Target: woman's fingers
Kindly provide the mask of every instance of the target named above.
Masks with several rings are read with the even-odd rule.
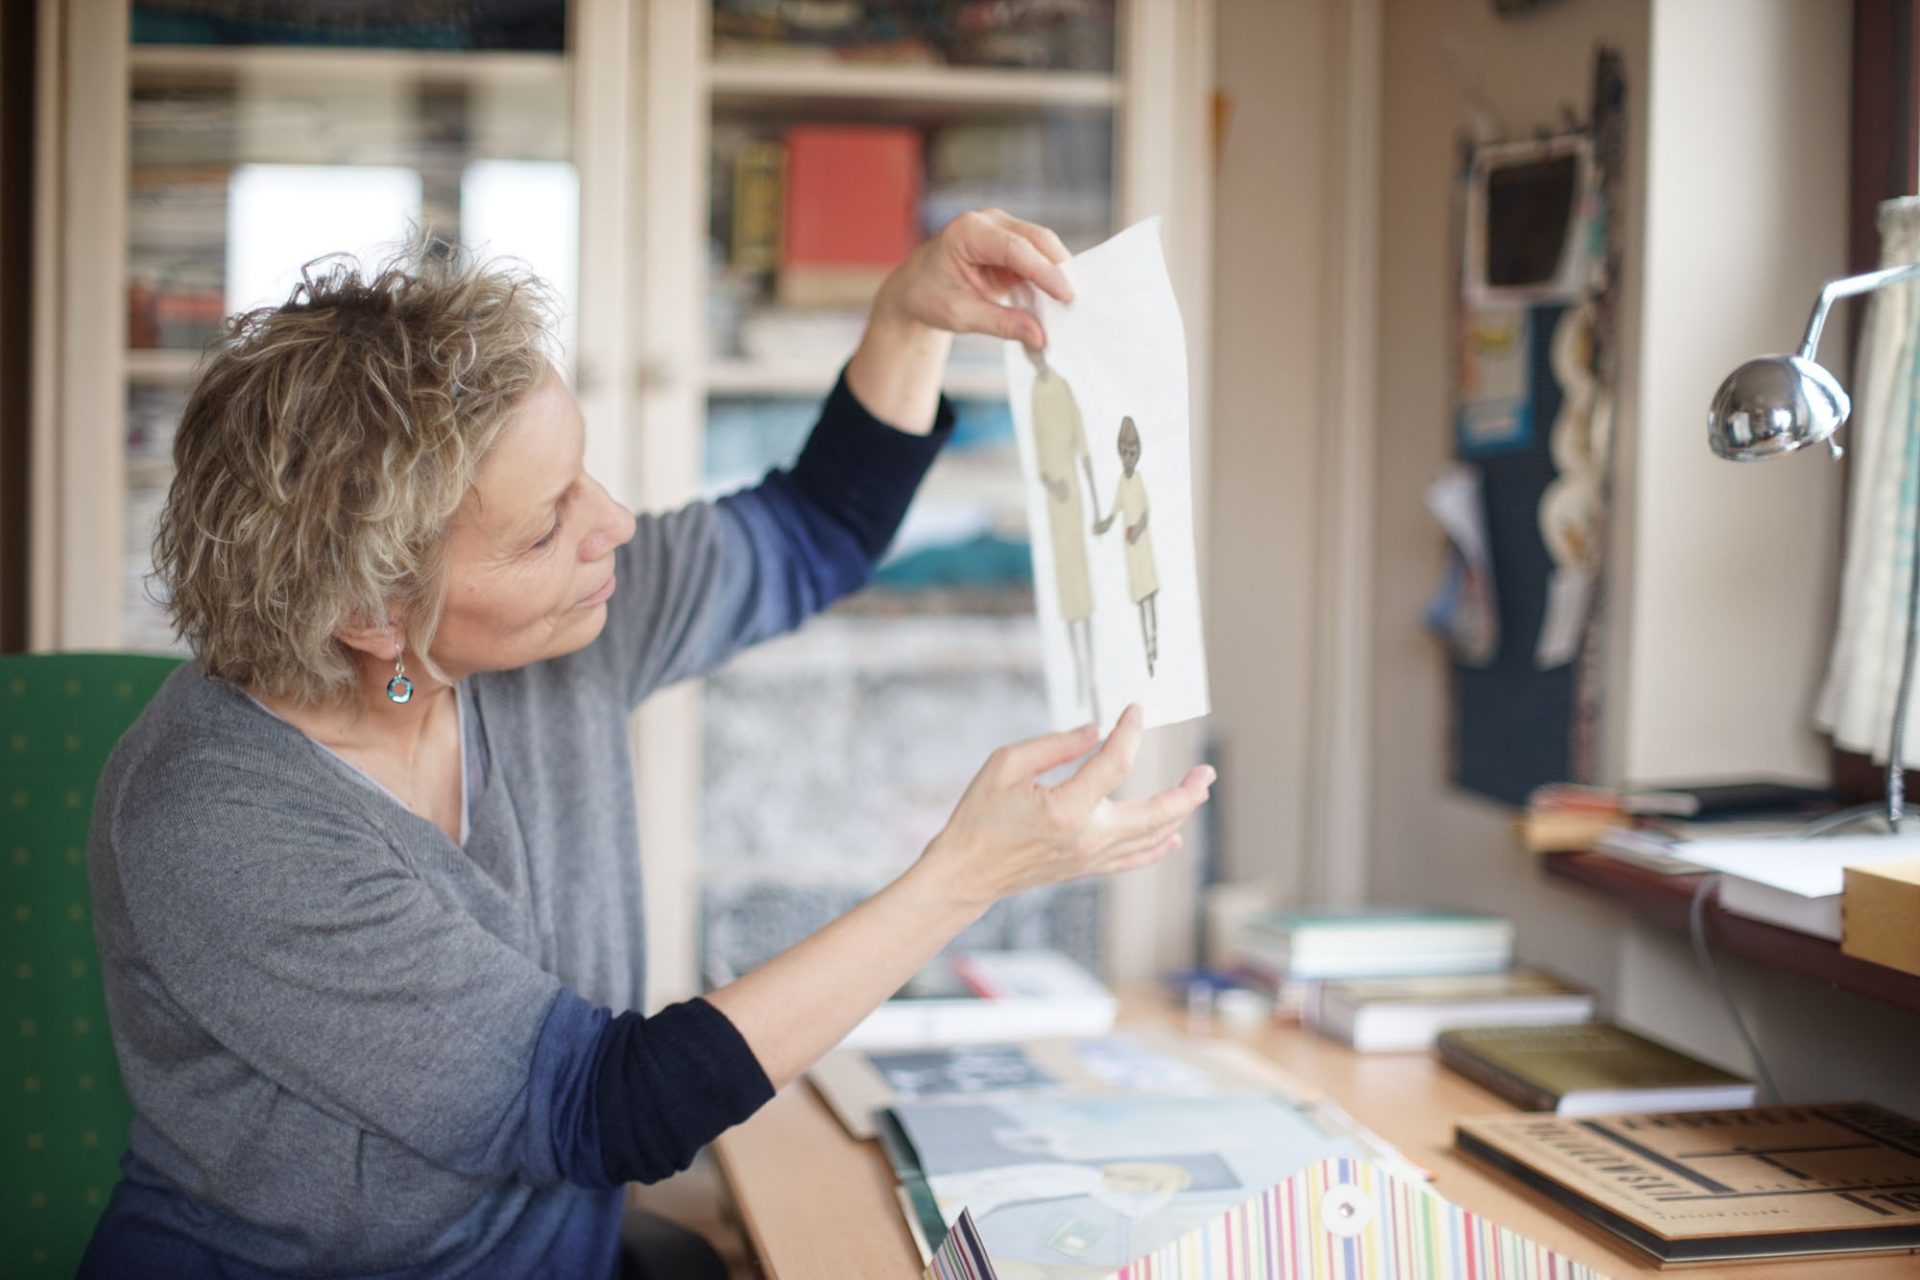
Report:
[[[1087,811],[1113,793],[1131,770],[1143,735],[1143,712],[1135,703],[1125,710],[1101,749],[1056,789],[1056,796],[1070,807]]]
[[[1172,823],[1182,822],[1208,798],[1210,787],[1216,776],[1211,766],[1196,766],[1188,772],[1179,784],[1149,798],[1113,802],[1112,808],[1116,817],[1130,830],[1146,830]]]
[[[1180,848],[1183,842],[1181,836],[1175,832],[1145,849],[1130,854],[1120,859],[1105,869],[1107,874],[1123,872],[1147,866],[1161,860]]]
[[[1106,803],[1106,825],[1110,833],[1102,855],[1103,859],[1124,858],[1160,842],[1183,826],[1208,798],[1213,772],[1210,767],[1202,766],[1191,770],[1181,784],[1147,800]]]
[[[1038,320],[1027,312],[975,298],[957,300],[953,305],[950,326],[954,332],[979,333],[1021,342],[1029,347],[1040,348],[1045,346],[1045,333]]]
[[[1031,242],[1045,254],[1049,260],[1057,264],[1063,263],[1072,255],[1058,235],[1049,228],[1017,218],[994,209],[991,214],[998,214],[1004,225],[1015,231]],[[1061,300],[1071,301],[1070,297]]]
[[[1009,772],[1020,779],[1029,780],[1080,757],[1092,748],[1097,740],[1097,725],[1087,724],[1073,729],[1051,733],[1012,744],[1002,749],[1002,760]]]
[[[957,221],[961,247],[967,260],[978,266],[1001,269],[1030,282],[1061,302],[1070,302],[1073,297],[1072,288],[1061,268],[1038,243],[1013,224],[1018,221],[996,211],[974,217],[965,215]]]

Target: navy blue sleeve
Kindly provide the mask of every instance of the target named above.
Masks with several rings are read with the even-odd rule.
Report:
[[[563,989],[536,1048],[530,1084],[536,1111],[550,1137],[552,1167],[566,1181],[589,1187],[612,1187],[627,1181],[656,1182],[688,1168],[697,1152],[728,1128],[744,1120],[773,1096],[773,1086],[745,1041],[724,1014],[700,998],[672,1005],[648,1018],[631,1011],[613,1016]]]
[[[800,457],[790,469],[771,471],[759,484],[711,502],[700,502],[667,514],[641,516],[634,538],[616,554],[620,586],[613,599],[603,643],[625,680],[628,706],[635,706],[656,688],[709,672],[741,649],[795,628],[811,615],[864,585],[897,531],[918,486],[953,429],[952,406],[942,398],[932,433],[922,436],[902,432],[873,417],[851,392],[843,376],[831,393]]]
[[[939,400],[933,432],[923,437],[902,432],[873,417],[850,390],[843,374],[824,406],[820,419],[790,474],[793,486],[819,516],[851,534],[868,566],[879,559],[892,540],[928,467],[954,427],[953,408],[943,395]]]

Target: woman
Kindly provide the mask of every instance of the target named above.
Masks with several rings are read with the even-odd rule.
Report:
[[[311,278],[285,306],[239,318],[213,354],[185,412],[156,552],[177,624],[195,651],[118,746],[100,785],[88,853],[109,1009],[134,1116],[124,1168],[82,1275],[614,1276],[624,1181],[664,1178],[799,1074],[999,897],[1073,877],[1140,866],[1169,852],[1212,779],[1202,770],[1151,801],[1111,801],[1141,738],[1137,712],[1058,787],[1036,780],[1095,747],[1091,726],[997,750],[909,871],[841,919],[732,985],[643,1019],[642,920],[626,722],[645,696],[794,625],[866,579],[951,423],[936,389],[953,330],[1043,342],[1037,323],[996,301],[1018,279],[1067,298],[1056,237],[993,211],[960,218],[887,279],[864,337],[798,462],[739,495],[636,521],[582,471],[583,423],[545,354],[545,317],[532,282],[460,266]]]

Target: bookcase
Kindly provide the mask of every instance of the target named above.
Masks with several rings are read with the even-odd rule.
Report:
[[[794,131],[856,130],[896,138],[919,153],[913,234],[928,234],[961,209],[991,203],[1057,226],[1076,249],[1151,213],[1165,216],[1169,261],[1188,325],[1197,447],[1204,450],[1212,5],[1191,0],[1103,0],[1031,6],[1043,18],[1021,29],[1018,5],[869,5],[863,31],[794,31],[741,0],[556,0],[544,31],[306,44],[153,42],[152,6],[117,0],[74,6],[41,0],[41,139],[31,623],[35,648],[165,648],[172,644],[146,578],[152,522],[170,476],[167,446],[209,326],[228,310],[283,296],[304,223],[338,233],[317,251],[395,240],[409,223],[528,261],[564,298],[563,352],[589,427],[589,468],[630,505],[657,510],[734,487],[791,458],[860,332],[861,306],[786,306],[777,209],[735,210],[743,175],[763,207]],[[656,999],[676,998],[752,964],[868,894],[912,860],[992,746],[1045,728],[1015,456],[996,346],[963,339],[946,378],[961,424],[873,590],[712,678],[659,694],[636,719],[634,743],[648,886],[650,984]],[[1193,861],[1106,890],[1084,885],[1010,905],[969,936],[974,945],[1052,944],[1133,977],[1182,954],[1191,915]],[[1143,783],[1174,776],[1200,753],[1195,730],[1159,733],[1141,765]]]

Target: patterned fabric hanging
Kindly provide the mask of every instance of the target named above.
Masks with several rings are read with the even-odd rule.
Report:
[[[1854,416],[1848,429],[1851,466],[1848,522],[1839,614],[1826,682],[1814,715],[1819,727],[1831,733],[1837,746],[1886,762],[1905,639],[1907,597],[1915,545],[1916,494],[1920,492],[1920,292],[1909,284],[1876,292],[1868,304],[1854,385]],[[1920,263],[1920,196],[1882,202],[1878,220],[1882,246],[1882,268]],[[1920,758],[1920,717],[1908,717],[1902,756],[1909,762]]]

